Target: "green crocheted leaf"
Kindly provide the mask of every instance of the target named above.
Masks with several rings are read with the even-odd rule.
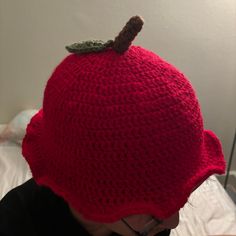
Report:
[[[84,41],[77,43],[75,43],[69,46],[66,46],[66,48],[69,52],[79,54],[94,52],[99,52],[104,50],[112,45],[113,41],[114,40],[109,40],[106,42],[105,42],[101,40],[87,40],[89,41]]]

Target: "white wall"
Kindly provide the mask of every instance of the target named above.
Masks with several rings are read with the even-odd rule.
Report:
[[[140,14],[145,20],[144,28],[133,43],[148,48],[175,65],[187,75],[195,88],[200,101],[202,110],[205,120],[205,129],[211,129],[219,136],[222,141],[226,159],[228,158],[236,124],[236,0],[151,0],[147,1],[135,0],[83,0],[0,0],[0,123],[4,123],[10,120],[17,112],[27,108],[37,108],[41,107],[44,86],[53,69],[67,53],[63,46],[82,40],[93,39],[113,39],[132,15]],[[236,170],[236,160],[234,166]]]

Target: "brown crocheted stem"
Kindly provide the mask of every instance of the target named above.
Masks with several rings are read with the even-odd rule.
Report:
[[[117,37],[116,37],[112,46],[113,50],[114,50],[119,53],[124,53],[129,47],[136,36],[141,30],[144,23],[143,19],[139,16],[134,16],[130,18],[130,19],[122,30]]]

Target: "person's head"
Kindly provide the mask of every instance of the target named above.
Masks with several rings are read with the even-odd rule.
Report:
[[[152,52],[139,46],[131,45],[131,41],[142,27],[143,22],[141,17],[132,17],[120,34],[114,40],[109,40],[105,43],[98,41],[88,41],[74,44],[66,48],[73,54],[66,57],[55,69],[47,83],[44,94],[43,107],[31,120],[27,128],[27,132],[22,145],[22,153],[28,162],[35,180],[38,184],[47,186],[64,199],[86,220],[116,226],[116,222],[124,226],[125,222],[120,220],[125,217],[132,216],[126,219],[129,223],[134,215],[147,215],[138,219],[146,222],[146,216],[161,220],[166,220],[179,211],[185,204],[193,189],[214,173],[221,174],[225,172],[225,162],[220,141],[212,131],[204,129],[202,116],[199,103],[195,92],[190,82],[181,71]]]
[[[171,216],[166,219],[162,220],[157,219],[151,215],[145,214],[141,214],[131,215],[122,218],[114,222],[110,223],[104,223],[96,222],[88,220],[71,207],[71,211],[75,218],[92,234],[102,232],[100,233],[109,232],[107,233],[114,232],[123,236],[132,236],[141,235],[152,236],[162,231],[176,228],[179,223],[179,212],[177,212]],[[100,235],[105,235],[104,233]]]

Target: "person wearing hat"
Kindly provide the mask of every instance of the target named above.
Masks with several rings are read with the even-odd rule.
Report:
[[[29,165],[33,178],[9,192],[0,202],[0,235],[59,235],[91,235],[98,236],[117,235],[130,236],[134,235],[159,236],[169,235],[171,230],[179,224],[179,210],[184,206],[192,192],[212,174],[223,174],[225,170],[225,162],[220,141],[212,131],[204,129],[200,106],[194,89],[183,73],[154,53],[144,48],[130,44],[143,26],[143,18],[134,15],[128,22],[115,39],[104,42],[100,40],[92,40],[75,43],[65,48],[70,52],[54,70],[46,85],[42,108],[32,118],[28,125],[22,145],[22,153]]]

